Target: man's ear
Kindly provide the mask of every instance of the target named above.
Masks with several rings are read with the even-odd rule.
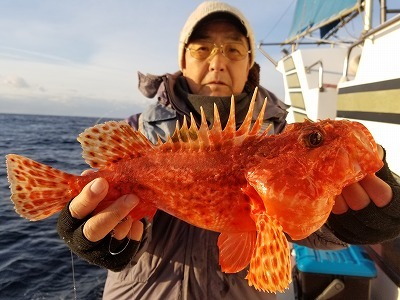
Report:
[[[253,66],[250,69],[248,73],[248,79],[246,83],[246,86],[249,90],[246,92],[252,93],[253,92],[255,87],[259,86],[260,82],[260,66],[259,64],[255,62]]]
[[[184,56],[183,55],[182,62],[182,71],[181,69],[182,73],[184,73],[184,71],[186,68],[186,61]]]

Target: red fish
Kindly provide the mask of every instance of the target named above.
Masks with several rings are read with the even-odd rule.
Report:
[[[249,284],[259,290],[273,292],[286,290],[291,280],[289,248],[285,233],[295,240],[305,238],[322,226],[330,214],[335,198],[346,185],[359,181],[368,174],[374,173],[382,167],[373,138],[362,124],[345,120],[335,121],[329,120],[291,124],[279,135],[267,136],[268,130],[261,130],[266,102],[254,125],[252,121],[254,97],[245,121],[237,131],[236,127],[233,98],[227,126],[222,130],[217,109],[214,110],[214,126],[209,130],[203,111],[201,124],[198,128],[192,118],[190,127],[184,122],[167,141],[154,145],[141,133],[133,129],[125,122],[109,122],[87,129],[78,137],[83,149],[83,157],[90,166],[99,170],[95,173],[83,176],[68,174],[24,157],[13,154],[7,155],[7,171],[15,209],[22,216],[30,220],[44,219],[59,211],[82,190],[87,183],[98,177],[106,178],[110,186],[108,194],[102,204],[106,205],[123,194],[136,193],[141,200],[139,204],[130,214],[136,219],[153,216],[158,208],[193,225],[221,233],[218,242],[221,270],[228,273],[235,273],[250,265],[247,277]]]

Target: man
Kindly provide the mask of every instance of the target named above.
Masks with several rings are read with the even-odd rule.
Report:
[[[274,299],[275,295],[257,291],[245,281],[246,269],[234,275],[221,272],[218,262],[217,233],[194,227],[159,210],[150,223],[146,220],[134,221],[127,215],[140,200],[133,194],[121,197],[103,211],[93,212],[107,193],[108,187],[106,180],[99,178],[88,184],[79,195],[61,213],[58,225],[60,235],[75,253],[87,260],[110,270],[104,292],[104,299]],[[162,76],[140,75],[139,85],[144,94],[150,98],[157,95],[158,101],[137,118],[132,119],[135,127],[139,128],[152,142],[157,142],[157,135],[164,139],[175,130],[176,119],[180,121],[192,111],[197,123],[200,119],[200,106],[204,107],[209,125],[213,123],[212,105],[217,104],[223,124],[227,120],[231,95],[235,95],[236,117],[238,126],[243,120],[255,87],[259,86],[259,68],[255,61],[255,45],[253,32],[247,20],[238,10],[224,3],[216,2],[204,2],[192,13],[181,32],[179,48],[179,64],[181,72]],[[394,212],[387,208],[399,204],[399,188],[392,180],[386,164],[381,175],[387,182],[375,176],[371,176],[360,182],[346,188],[338,199],[328,224],[300,243],[315,247],[332,249],[343,247],[352,242],[368,243],[381,241],[399,235],[399,211]],[[286,106],[267,90],[259,87],[256,104],[258,111],[265,97],[269,100],[264,119],[265,124],[271,124],[273,133],[279,133],[285,126]],[[377,220],[371,220],[371,214],[390,219],[381,229]],[[368,226],[362,221],[366,213]],[[382,159],[385,152],[380,148]]]

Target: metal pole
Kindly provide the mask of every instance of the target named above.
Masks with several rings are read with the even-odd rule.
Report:
[[[372,27],[373,8],[372,1],[373,0],[366,0],[365,2],[365,6],[364,25],[364,33],[368,32]]]
[[[257,46],[259,50],[266,58],[272,62],[275,67],[277,67],[278,64],[277,61],[276,61],[267,53],[261,48],[261,44],[260,44]]]
[[[386,12],[387,8],[386,4],[386,0],[381,0],[380,3],[381,3],[380,10],[380,22],[381,24],[385,22],[386,20]]]

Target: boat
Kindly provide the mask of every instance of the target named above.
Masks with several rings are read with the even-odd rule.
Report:
[[[282,75],[285,94],[284,99],[289,106],[288,122],[303,122],[306,118],[314,121],[322,119],[349,119],[363,123],[370,131],[378,143],[386,149],[387,154],[386,159],[396,178],[400,180],[400,21],[400,4],[397,0],[388,4],[399,7],[387,7],[387,0],[297,0],[293,22],[287,38],[283,41],[275,42],[263,42],[258,45],[259,49]],[[372,299],[400,299],[400,238],[387,244],[366,246],[365,249],[374,260],[378,268],[378,275],[373,286]],[[277,61],[271,55],[271,47],[279,47],[282,55]],[[353,34],[354,29],[359,30]]]
[[[288,37],[285,41],[277,43],[259,43],[258,48],[276,67],[283,77],[285,93],[285,102],[291,106],[288,117],[288,122],[300,122],[307,118],[312,120],[342,118],[360,121],[367,126],[379,144],[383,145],[387,151],[387,160],[392,171],[400,178],[400,141],[399,136],[400,128],[400,9],[387,9],[385,0],[381,0],[380,24],[373,28],[373,0],[342,0],[338,1],[310,0],[299,0],[296,5],[294,21]],[[352,22],[359,14],[363,14],[363,25],[359,37],[355,38],[348,35],[343,37],[337,35],[341,31],[345,31],[346,25]],[[283,57],[277,61],[272,58],[264,48],[277,45],[282,48]]]

